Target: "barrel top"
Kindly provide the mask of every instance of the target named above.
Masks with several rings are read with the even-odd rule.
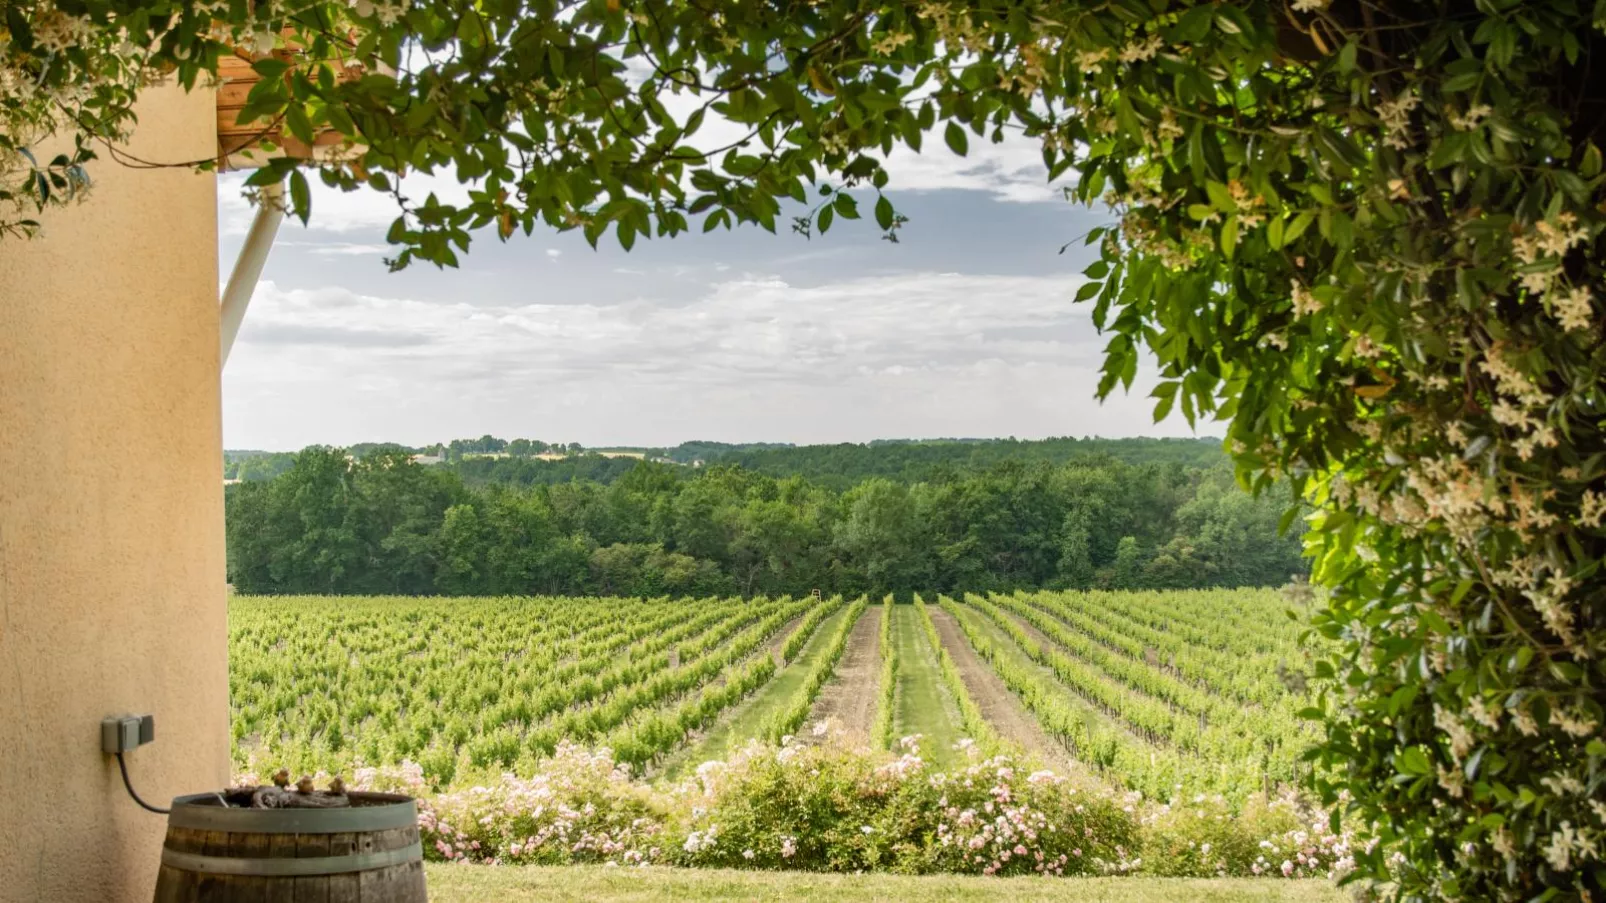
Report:
[[[174,798],[168,820],[169,827],[237,833],[325,834],[366,832],[412,827],[417,824],[416,804],[413,798],[399,794],[354,791],[349,794],[352,803],[350,807],[315,809],[310,808],[268,809],[229,807],[223,805],[217,793],[193,794]]]

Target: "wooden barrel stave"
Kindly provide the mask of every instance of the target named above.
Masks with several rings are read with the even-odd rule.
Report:
[[[196,816],[181,813],[171,817],[163,850],[175,855],[163,857],[153,903],[424,903],[427,898],[414,805],[409,799],[396,797],[405,802],[405,813],[397,811],[373,819],[376,823],[396,825],[405,816],[406,825],[362,830],[320,831],[317,810],[226,810],[214,805],[200,817],[207,827],[174,825],[173,820],[196,822]],[[311,862],[302,867],[336,869],[329,874],[273,875],[229,873],[233,870],[271,869],[261,863],[284,859],[325,860],[337,863]],[[363,813],[396,806],[326,810],[329,825],[347,828],[364,819]],[[360,856],[385,864],[353,870],[328,857]],[[237,831],[213,830],[221,819],[255,823]],[[275,831],[274,823],[303,831]],[[175,802],[175,814],[187,798]]]

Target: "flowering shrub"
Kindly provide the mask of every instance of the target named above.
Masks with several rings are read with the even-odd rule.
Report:
[[[609,749],[591,752],[564,742],[529,780],[505,773],[498,782],[449,791],[420,802],[421,839],[432,858],[494,864],[562,864],[592,862],[638,862],[657,855],[656,843],[665,821],[664,800],[644,784],[633,780],[628,765],[615,762]]]
[[[882,869],[903,872],[1098,874],[1122,870],[1137,841],[1135,822],[1107,794],[1075,788],[1051,772],[1032,772],[1012,756],[979,757],[954,772],[933,772],[919,754],[917,739],[905,737],[903,754],[895,759],[835,742],[810,747],[750,745],[727,762],[704,763],[695,778],[675,789],[692,818],[677,860],[689,865],[843,871]]]
[[[1140,818],[1144,838],[1142,870],[1147,874],[1182,877],[1220,877],[1241,875],[1340,878],[1354,869],[1350,835],[1333,833],[1326,813],[1313,810],[1291,794],[1269,799],[1255,796],[1235,813],[1222,797],[1197,796],[1185,802],[1177,800],[1148,808]]]
[[[418,764],[356,768],[349,784],[355,789],[401,792],[419,796],[421,837],[428,860],[493,865],[607,863],[851,872],[1088,875],[1339,877],[1353,867],[1349,836],[1330,833],[1326,814],[1309,809],[1292,796],[1251,800],[1235,812],[1221,796],[1157,805],[1089,781],[1035,768],[1014,755],[984,755],[974,743],[959,744],[968,761],[952,771],[934,771],[920,753],[920,737],[903,737],[900,756],[848,745],[837,734],[816,745],[751,743],[727,760],[703,763],[692,776],[670,785],[642,780],[604,748],[592,751],[565,742],[527,778],[510,775],[437,793]],[[260,783],[257,774],[244,774],[238,783]]]

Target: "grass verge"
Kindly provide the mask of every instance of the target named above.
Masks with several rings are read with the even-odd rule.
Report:
[[[1012,903],[1245,903],[1342,903],[1344,894],[1326,882],[1261,879],[1061,878],[985,878],[962,876],[833,875],[795,872],[756,872],[718,869],[614,868],[595,866],[528,866],[494,867],[432,864],[426,865],[431,903],[532,903],[536,901],[593,901],[597,903],[646,903],[650,901],[763,901],[806,900],[827,903],[974,901],[1008,900]]]
[[[965,734],[958,709],[947,687],[943,685],[939,664],[919,622],[919,614],[912,605],[895,606],[893,614],[894,645],[899,663],[898,673],[897,707],[894,729],[898,736],[922,734],[921,751],[938,769],[950,767],[957,759],[952,745]]]

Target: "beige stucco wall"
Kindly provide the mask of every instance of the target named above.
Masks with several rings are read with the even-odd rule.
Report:
[[[103,159],[93,165],[94,194],[86,203],[44,215],[45,235],[32,241],[0,239],[0,901],[150,901],[165,823],[124,795],[115,763],[99,749],[99,721],[108,714],[150,712],[156,715],[156,740],[128,758],[137,790],[153,802],[223,785],[228,767],[226,609],[221,487],[215,178],[183,169],[136,170]],[[131,150],[148,161],[197,159],[215,152],[213,97],[161,86],[146,92]]]

